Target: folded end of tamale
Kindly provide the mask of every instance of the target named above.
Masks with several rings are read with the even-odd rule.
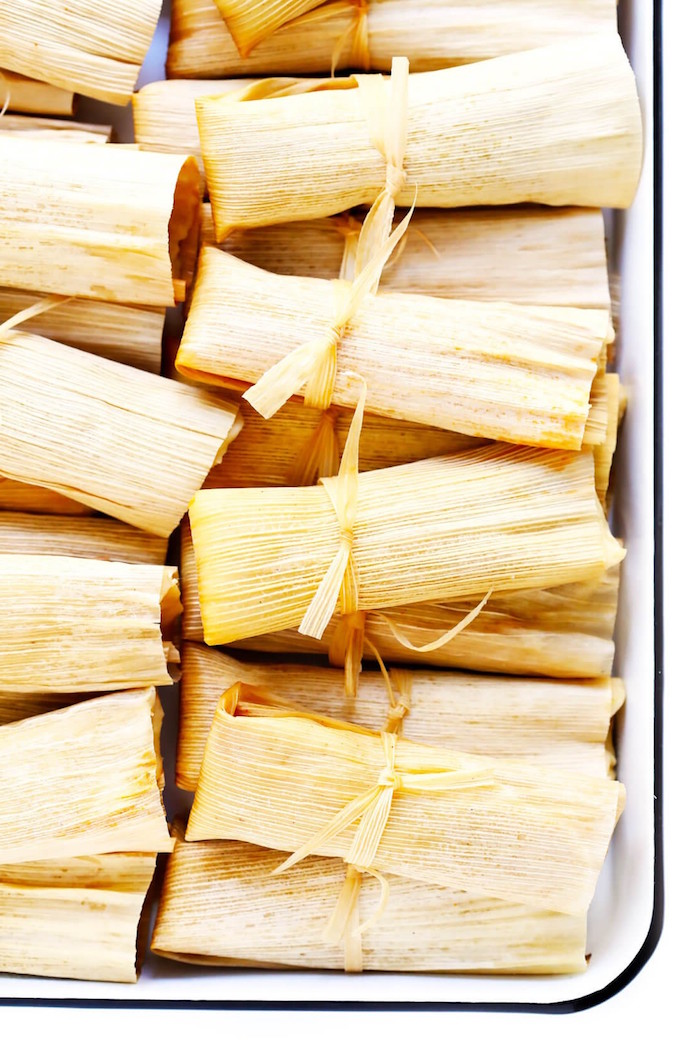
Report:
[[[163,650],[168,674],[173,681],[177,681],[179,677],[180,656],[178,646],[180,638],[180,620],[183,610],[177,568],[173,567],[164,567],[161,589],[160,606],[160,621]]]
[[[201,183],[197,161],[191,156],[184,161],[176,182],[171,215],[168,228],[169,248],[172,269],[174,302],[181,302],[185,300],[193,279],[199,243],[201,209]]]

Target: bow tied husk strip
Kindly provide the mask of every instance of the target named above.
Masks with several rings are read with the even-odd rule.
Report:
[[[384,914],[389,898],[389,882],[382,873],[373,869],[362,869],[353,864],[348,864],[345,879],[332,915],[323,935],[324,943],[332,945],[344,944],[344,970],[349,973],[360,973],[363,969],[362,934],[376,925]],[[359,914],[360,892],[364,874],[370,875],[378,881],[381,891],[380,901],[373,915],[361,925]]]

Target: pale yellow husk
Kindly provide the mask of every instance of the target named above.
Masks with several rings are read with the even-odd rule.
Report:
[[[63,516],[0,512],[0,554],[45,554],[141,564],[164,565],[168,540],[107,518]]]
[[[0,334],[0,461],[4,475],[29,484],[44,486],[159,536],[168,536],[178,524],[190,500],[240,428],[235,407],[199,390],[16,329]]]
[[[617,820],[624,806],[624,787],[608,778],[569,773],[546,767],[430,747],[396,739],[393,772],[385,781],[385,742],[378,733],[311,715],[302,715],[238,702],[234,688],[217,705],[186,833],[187,840],[240,839],[277,850],[308,852],[434,884],[571,914],[582,914],[588,907]],[[325,826],[346,807],[369,791],[379,792],[385,826],[373,810],[371,824],[380,832],[370,858],[360,860],[353,826],[324,839]],[[477,782],[455,783],[454,771]],[[446,780],[452,785],[441,790],[439,784]]]
[[[9,134],[27,138],[43,140],[99,144],[104,144],[109,141],[112,133],[112,126],[83,123],[73,121],[50,119],[45,117],[5,114],[0,120],[0,131],[4,137]],[[0,96],[2,89],[2,79],[0,75]]]
[[[0,286],[150,306],[167,306],[184,299],[193,268],[197,244],[200,206],[199,175],[194,158],[153,153],[108,144],[98,148],[90,144],[53,141],[49,150],[44,142],[2,134],[0,129],[0,223],[4,233],[0,249]]]
[[[175,662],[177,655],[172,643],[174,625],[180,610],[176,568],[37,554],[0,554],[0,689],[10,691],[68,693],[125,689],[152,684],[171,684],[168,662]]]
[[[216,4],[233,38],[240,55],[245,58],[263,40],[281,27],[309,11],[322,5],[323,0],[216,0]]]
[[[0,691],[0,725],[18,721],[69,706],[72,704],[95,698],[95,694],[90,692],[73,694],[45,692],[21,693]]]
[[[103,101],[125,105],[129,99],[155,30],[161,7],[161,0],[122,0],[117,4],[96,3],[91,0],[65,0],[59,5],[53,0],[22,0],[22,3],[4,3],[0,10],[0,66]]]
[[[58,116],[72,116],[74,112],[74,92],[70,91],[5,70],[0,68],[0,110],[7,97],[7,109],[11,112]]]
[[[372,0],[367,4],[366,37],[357,11],[363,6],[355,0],[341,0],[329,3],[287,25],[259,44],[247,58],[242,58],[213,0],[173,0],[168,68],[170,77],[245,76],[267,73],[330,73],[333,57],[339,69],[368,67],[388,71],[395,55],[408,55],[414,71],[435,69],[570,40],[587,34],[616,29],[616,0],[564,0],[555,5],[537,0],[408,0]]]
[[[309,858],[285,873],[270,879],[269,874],[285,855],[242,842],[177,842],[168,865],[151,947],[154,952],[184,962],[208,965],[344,969],[344,947],[330,946],[323,936],[343,883],[346,867],[336,858]],[[585,970],[586,921],[584,916],[567,916],[522,905],[476,897],[464,891],[428,885],[389,875],[389,897],[381,918],[361,935],[363,970],[516,973],[573,973]],[[370,921],[380,907],[380,886],[376,879],[364,877],[359,898],[359,922]]]
[[[154,688],[146,688],[104,697],[0,727],[0,865],[113,852],[169,852],[172,848],[162,801],[163,774],[159,746],[162,711]]]
[[[344,407],[355,407],[358,387],[352,373],[360,373],[368,384],[366,411],[476,436],[553,448],[580,448],[590,408],[591,386],[609,338],[608,311],[450,300],[404,293],[383,292],[366,296],[338,339],[336,377],[331,403]],[[176,360],[177,370],[186,377],[235,388],[258,381],[268,369],[311,340],[325,338],[335,314],[340,290],[349,289],[348,283],[271,274],[213,248],[203,249],[191,308]]]
[[[137,980],[138,964],[137,938],[145,899],[154,873],[156,858],[155,853],[113,853],[0,867],[0,970],[13,973],[65,978],[132,983]]]
[[[89,515],[93,513],[92,509],[76,501],[45,488],[26,484],[15,480],[0,476],[0,509],[4,511],[16,511],[32,513],[70,515],[76,516]]]

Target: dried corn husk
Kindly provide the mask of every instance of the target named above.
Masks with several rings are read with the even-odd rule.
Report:
[[[336,0],[282,28],[260,44],[247,59],[241,57],[213,0],[173,0],[168,68],[170,77],[245,76],[266,73],[329,73],[334,58],[338,68],[368,68],[389,70],[394,55],[407,55],[415,71],[435,69],[524,50],[616,28],[616,0],[566,0],[553,6],[536,0],[433,0],[373,0],[365,6],[358,0]]]
[[[152,853],[115,853],[0,867],[0,970],[23,974],[102,981],[135,982],[138,973],[137,939],[144,903],[155,869],[156,855]]]
[[[18,513],[0,513],[0,554],[48,554],[141,564],[163,565],[166,557],[167,540],[106,518],[89,517],[85,518],[65,516]]]
[[[552,768],[434,748],[315,716],[280,710],[256,693],[247,705],[244,690],[234,686],[217,705],[185,838],[189,840],[240,839],[294,854],[279,871],[310,854],[339,857],[352,865],[570,914],[582,914],[589,905],[615,824],[624,806],[624,787],[610,779],[563,772]],[[349,826],[360,818],[358,834]]]
[[[345,880],[345,866],[336,858],[310,858],[273,879],[268,873],[284,860],[284,855],[242,842],[177,842],[169,861],[151,948],[155,953],[184,962],[211,965],[342,969],[347,964],[342,947],[329,945],[323,933]],[[360,938],[363,970],[517,973],[571,973],[585,970],[586,921],[582,916],[575,917],[470,895],[464,892],[388,876],[389,896],[382,916]],[[360,882],[359,922],[370,921],[381,905],[379,881],[366,877]]]
[[[237,682],[244,682],[283,698],[291,707],[377,730],[389,728],[414,741],[447,748],[553,766],[592,775],[610,776],[615,762],[613,750],[607,746],[611,719],[624,701],[624,689],[619,679],[599,679],[589,682],[559,682],[548,680],[468,675],[431,670],[391,671],[393,702],[389,699],[384,678],[379,672],[362,672],[356,699],[346,696],[343,671],[304,664],[242,662],[213,649],[189,643],[183,649],[180,713],[176,774],[178,787],[195,791],[203,754],[217,703],[224,692]]]
[[[30,693],[40,691],[58,693],[132,688],[149,684],[171,684],[168,662],[177,660],[177,652],[170,641],[180,608],[175,568],[46,555],[0,554],[0,689]]]
[[[11,112],[58,116],[72,116],[74,112],[74,93],[70,91],[5,70],[0,69],[0,90],[1,108],[7,98],[7,109]]]
[[[4,234],[0,250],[0,285],[28,290],[154,306],[167,306],[184,299],[193,269],[198,237],[200,199],[198,170],[194,158],[171,156],[107,145],[95,149],[94,145],[52,141],[50,151],[42,141],[0,135],[0,221]]]
[[[626,207],[632,202],[640,172],[642,147],[640,109],[632,72],[617,35],[609,34],[437,72],[409,76],[404,188],[396,196],[397,204],[435,207],[536,202],[540,204]],[[359,88],[355,78],[320,81],[313,90],[290,97],[261,98],[264,86],[258,85],[247,100],[238,93],[196,101],[202,151],[218,241],[237,228],[324,217],[374,200],[385,185],[386,161],[372,127],[377,100],[369,86]]]
[[[131,307],[126,304],[84,299],[70,299],[23,322],[22,329],[134,367],[159,374],[161,365],[161,348],[166,308]],[[15,315],[39,302],[42,294],[12,289],[0,289],[0,325]]]
[[[552,209],[528,204],[522,207],[454,210],[419,209],[414,214],[399,251],[383,270],[381,288],[385,290],[486,301],[507,301],[524,305],[563,306],[611,310],[602,214],[599,210],[574,208]],[[235,231],[219,245],[223,250],[267,271],[295,276],[334,279],[356,254],[361,218],[348,214],[329,218]],[[210,204],[202,206],[202,243],[216,244]]]
[[[80,0],[65,0],[59,5],[53,0],[24,0],[20,3],[3,4],[0,10],[0,66],[105,101],[123,105],[127,103],[151,42],[161,9],[160,0],[122,0],[117,4],[97,4]]]
[[[385,615],[371,611],[366,614],[363,645],[366,659],[375,659],[371,644],[388,661],[519,675],[532,675],[565,678],[603,677],[611,675],[614,653],[613,634],[615,625],[619,585],[619,566],[609,569],[602,578],[547,589],[506,592],[491,597],[471,626],[428,653],[419,651],[421,646],[443,637],[477,605],[483,594],[468,596],[461,600],[416,604],[388,609]],[[333,654],[342,617],[334,616],[320,641],[292,629],[231,642],[230,647],[272,653]],[[182,634],[185,639],[203,641],[195,559],[188,523],[182,525],[181,580],[183,606]],[[407,649],[393,632],[390,623],[416,647]]]
[[[0,510],[7,511],[19,511],[31,513],[68,515],[79,516],[93,514],[92,510],[81,503],[42,487],[30,485],[0,476]]]
[[[177,525],[192,497],[239,429],[235,407],[199,390],[20,331],[0,333],[0,412],[3,424],[0,434],[0,460],[4,474],[26,483],[45,486],[152,533],[167,537]]]
[[[108,696],[0,727],[0,865],[113,852],[169,852],[172,848],[161,798],[163,779],[159,740],[162,711],[154,688],[147,688]]]
[[[246,58],[257,45],[281,27],[309,11],[322,5],[323,0],[216,0],[217,6],[233,38],[241,57]]]
[[[624,411],[623,397],[621,391],[619,377],[613,373],[605,373],[605,390],[607,405],[607,423],[605,435],[603,442],[599,443],[594,450],[596,489],[603,506],[607,507],[609,485],[613,458],[617,445],[619,424]]]
[[[73,121],[51,119],[44,117],[5,114],[0,121],[0,131],[4,137],[9,134],[32,139],[66,141],[83,143],[104,144],[109,141],[113,130],[110,126],[84,123]],[[3,86],[0,78],[0,92]]]
[[[358,397],[352,373],[360,373],[368,383],[367,411],[475,436],[548,447],[580,448],[590,408],[591,386],[610,334],[608,312],[461,301],[388,292],[367,296],[341,335],[332,337],[337,366],[330,396],[333,404],[353,408]],[[277,363],[314,339],[324,353],[340,290],[351,287],[346,283],[270,274],[213,248],[203,249],[192,304],[176,360],[177,370],[186,377],[236,388],[256,382]],[[300,387],[295,381],[279,385],[261,400],[262,390],[248,395],[257,411],[269,418]],[[322,362],[311,361],[307,391]],[[314,395],[310,398],[313,407],[329,407]]]
[[[49,692],[21,693],[0,691],[0,726],[39,715],[76,703],[95,698],[95,693],[58,694]]]

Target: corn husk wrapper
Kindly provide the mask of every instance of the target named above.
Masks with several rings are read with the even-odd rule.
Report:
[[[347,697],[342,671],[308,664],[242,662],[213,649],[188,643],[183,650],[178,749],[176,771],[178,787],[192,791],[196,789],[202,758],[217,703],[224,692],[240,681],[280,697],[292,707],[380,731],[388,727],[419,743],[554,766],[591,775],[611,776],[615,756],[608,743],[611,718],[624,701],[624,690],[620,679],[598,679],[587,683],[468,675],[442,671],[401,669],[390,674],[394,702],[390,702],[385,681],[381,673],[367,670],[360,677],[357,698]]]
[[[336,343],[337,371],[330,395],[333,405],[355,407],[358,372],[367,382],[367,412],[471,435],[545,447],[581,448],[590,408],[591,387],[609,337],[608,312],[450,300],[399,293],[368,294]],[[336,311],[339,292],[347,283],[270,274],[211,247],[202,252],[193,300],[176,361],[177,370],[186,377],[237,389],[255,381],[297,348],[326,339]],[[268,418],[290,396],[291,384],[266,396],[250,394],[255,409]]]
[[[26,483],[44,486],[159,536],[168,536],[179,523],[188,503],[239,429],[235,407],[199,390],[17,330],[0,334],[0,459],[4,475]]]
[[[167,551],[167,540],[106,518],[31,514],[30,513],[0,513],[0,554],[45,554],[139,564],[164,565]]]
[[[322,4],[324,0],[256,0],[216,0],[217,6],[233,38],[240,55],[244,58],[263,40],[271,35],[276,30]]]
[[[165,318],[165,308],[134,307],[125,304],[85,299],[69,299],[23,322],[22,329],[94,354],[158,374],[161,367],[161,348]],[[0,289],[0,325],[18,313],[31,307],[45,298],[40,294],[8,288]]]
[[[0,511],[17,511],[30,513],[81,516],[90,515],[94,512],[83,504],[45,488],[22,483],[15,480],[0,476]]]
[[[154,688],[115,694],[0,727],[0,832],[0,865],[115,852],[169,852],[172,848],[162,802],[163,775],[159,744],[162,711]]]
[[[0,131],[5,138],[8,134],[31,139],[66,141],[82,143],[104,144],[109,141],[113,130],[110,126],[24,115],[5,114],[0,120]],[[3,86],[0,78],[0,92]]]
[[[394,198],[399,206],[442,207],[528,203],[626,208],[632,201],[640,174],[642,147],[640,111],[633,74],[618,37],[611,33],[476,64],[409,76],[404,188]],[[321,81],[313,90],[290,97],[263,98],[260,84],[246,101],[239,93],[197,100],[196,106],[206,174],[218,240],[225,238],[233,229],[324,217],[374,201],[386,183],[386,160],[372,126],[377,99],[370,89],[358,88],[356,78]]]
[[[151,948],[154,952],[184,962],[208,965],[342,969],[346,964],[343,947],[329,945],[323,935],[344,882],[345,866],[335,858],[309,858],[285,873],[270,879],[269,872],[284,860],[285,855],[242,842],[177,842],[169,861]],[[363,970],[517,973],[573,973],[585,970],[586,920],[512,903],[476,897],[470,893],[388,876],[389,894],[381,919],[361,935],[362,966]],[[380,906],[380,886],[376,879],[363,877],[359,897],[359,923],[371,920]]]
[[[154,873],[156,858],[155,853],[113,853],[0,867],[0,971],[53,977],[133,983],[137,980],[138,964],[137,939],[145,899]]]
[[[118,4],[96,4],[82,0],[64,0],[59,6],[52,0],[22,0],[22,3],[3,4],[0,14],[0,66],[103,101],[124,105],[128,103],[141,66],[148,50],[160,13],[160,0],[123,0]]]
[[[522,207],[454,210],[417,209],[399,250],[382,270],[381,290],[485,301],[505,301],[526,305],[561,306],[611,310],[602,214],[594,209],[564,208],[556,209],[527,205]],[[329,218],[235,231],[218,246],[227,252],[265,270],[293,276],[335,279],[357,250],[361,215],[348,214]],[[214,246],[216,241],[210,204],[202,206],[202,243]]]
[[[48,555],[0,554],[0,689],[22,693],[46,692],[65,693],[127,689],[150,684],[171,684],[168,662],[176,662],[177,653],[172,643],[174,625],[180,610],[177,569],[155,565],[141,565]]]
[[[624,393],[621,389],[619,376],[614,373],[605,373],[606,418],[605,439],[595,447],[594,454],[596,485],[596,489],[603,506],[607,508],[608,502],[608,496],[613,458],[617,445],[619,427],[624,411]]]
[[[200,77],[251,76],[263,73],[329,73],[334,59],[338,68],[389,70],[394,55],[407,55],[415,72],[487,59],[506,54],[616,28],[616,3],[612,0],[566,0],[553,5],[531,0],[430,0],[373,0],[365,6],[355,0],[331,2],[285,26],[258,45],[246,59],[241,57],[214,0],[173,0],[170,44],[167,64],[169,77]]]
[[[353,865],[568,914],[582,914],[589,905],[615,824],[624,806],[624,787],[608,779],[564,772],[548,767],[430,747],[348,724],[264,706],[261,693],[247,706],[243,688],[233,687],[217,705],[185,837],[189,840],[238,839],[292,853],[285,866],[309,855],[336,856]]]
[[[4,231],[0,254],[0,286],[150,306],[168,306],[184,299],[193,270],[198,238],[200,196],[198,170],[194,158],[163,155],[106,144],[97,150],[93,145],[52,141],[50,150],[44,142],[0,134],[0,223]]]
[[[103,694],[90,692],[77,694],[44,692],[26,693],[0,691],[0,726],[50,712],[77,703],[92,699]]]
[[[7,108],[10,113],[20,113],[59,116],[73,116],[75,105],[73,92],[2,69],[0,69],[0,109],[7,99]]]

